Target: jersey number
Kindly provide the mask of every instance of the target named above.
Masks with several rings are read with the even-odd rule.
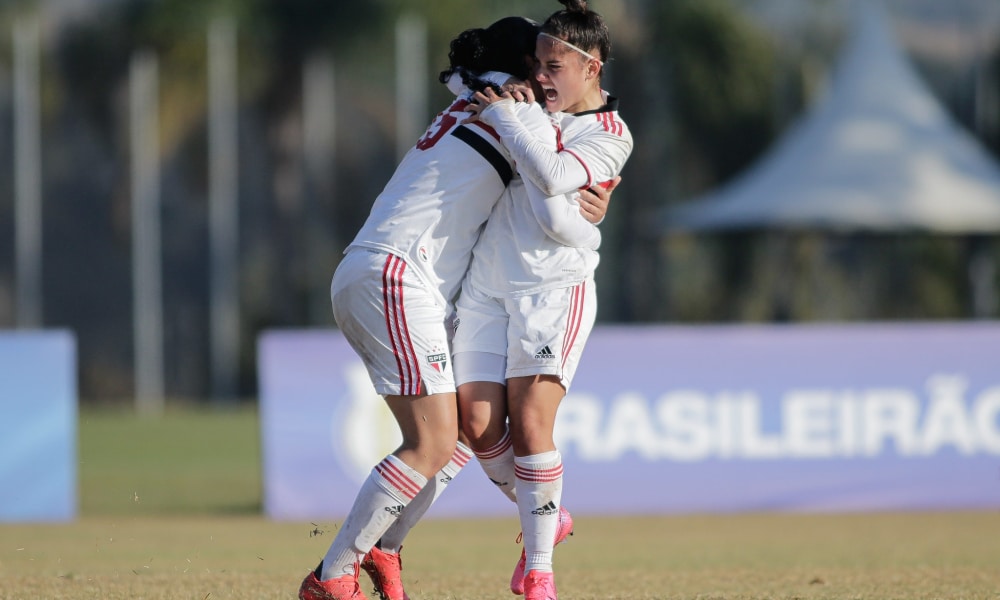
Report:
[[[426,150],[432,147],[449,131],[453,128],[458,121],[456,114],[464,111],[464,109],[468,104],[468,100],[458,100],[447,109],[437,115],[425,134],[416,144],[416,148],[420,150]]]

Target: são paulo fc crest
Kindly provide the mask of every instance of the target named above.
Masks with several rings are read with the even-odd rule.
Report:
[[[447,353],[435,353],[427,356],[427,360],[430,365],[439,372],[445,371],[443,370],[447,368]]]
[[[427,249],[423,246],[418,247],[418,255],[421,261],[426,262],[429,260],[429,255]]]

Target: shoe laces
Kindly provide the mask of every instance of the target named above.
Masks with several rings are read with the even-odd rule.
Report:
[[[562,512],[560,512],[556,532],[558,537],[559,532],[563,528],[565,524],[565,520]],[[515,544],[521,544],[523,539],[523,531],[520,531],[517,536],[515,540]],[[571,529],[564,537],[564,541],[566,537],[574,535],[574,533]]]

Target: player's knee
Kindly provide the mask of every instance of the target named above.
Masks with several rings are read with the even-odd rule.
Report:
[[[462,426],[462,432],[468,440],[468,444],[475,452],[482,452],[491,448],[500,442],[506,430],[506,422],[497,422],[488,418],[480,416],[470,416],[466,418],[463,415]]]
[[[523,456],[546,451],[554,447],[554,440],[552,428],[543,420],[536,420],[528,419],[518,422],[511,430],[511,437],[516,453]]]
[[[457,450],[457,431],[440,437],[425,436],[415,440],[405,440],[395,452],[399,456],[408,464],[425,475],[436,473],[449,463]]]
[[[446,440],[439,440],[432,448],[431,460],[438,466],[438,470],[445,467],[452,459],[457,449],[457,434],[454,438],[450,438]]]
[[[463,412],[460,419],[462,432],[469,442],[472,448],[475,449],[480,445],[480,440],[488,428],[489,423],[489,419],[483,416],[478,414],[474,411]]]

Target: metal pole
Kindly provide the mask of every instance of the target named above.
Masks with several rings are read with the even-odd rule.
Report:
[[[414,15],[402,16],[397,22],[396,31],[396,64],[397,124],[396,137],[397,159],[401,159],[419,138],[427,119],[428,94],[427,73],[427,24],[421,17]]]
[[[333,262],[329,259],[333,252],[334,241],[324,234],[322,224],[324,220],[320,210],[324,199],[330,199],[334,193],[335,137],[335,92],[334,61],[327,55],[315,55],[306,62],[303,72],[303,145],[306,197],[305,201],[306,259],[310,274],[326,273],[332,275]],[[316,324],[329,322],[332,317],[328,285],[320,285],[309,291],[309,323]]]
[[[40,43],[39,25],[36,19],[19,19],[13,26],[14,48],[14,87],[15,183],[16,324],[18,328],[40,328],[43,323],[42,258],[41,158],[39,89],[40,71],[39,47]]]
[[[998,297],[996,287],[997,264],[995,258],[995,253],[992,242],[989,236],[981,235],[969,235],[966,242],[968,250],[968,277],[971,294],[971,317],[975,319],[992,319],[996,317],[998,304]]]
[[[146,416],[159,416],[164,410],[163,327],[159,153],[158,86],[158,65],[156,57],[150,51],[134,55],[130,68],[130,121],[132,189],[133,279],[133,314],[135,401],[137,413]]]
[[[217,19],[211,23],[209,34],[209,107],[210,214],[211,376],[213,400],[218,403],[235,403],[238,385],[240,336],[238,230],[238,160],[236,27],[232,19]]]

